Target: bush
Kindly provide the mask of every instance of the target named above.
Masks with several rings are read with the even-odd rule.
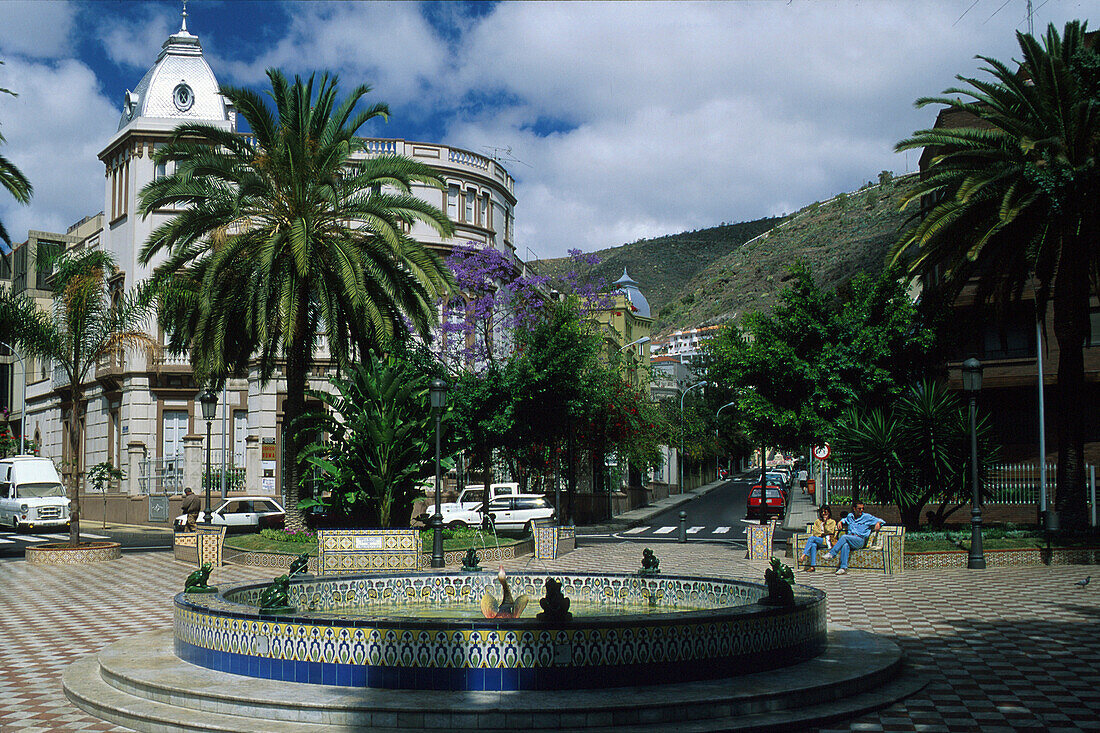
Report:
[[[284,530],[266,528],[260,531],[260,535],[265,538],[273,541],[292,542],[307,544],[316,542],[317,534],[307,530],[288,532]]]

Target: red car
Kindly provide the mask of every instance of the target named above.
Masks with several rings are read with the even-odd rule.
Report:
[[[760,519],[762,512],[766,510],[767,516],[783,517],[785,513],[786,497],[780,486],[768,485],[764,498],[765,506],[761,504],[762,495],[761,486],[757,483],[751,490],[747,500],[747,518],[752,519]]]

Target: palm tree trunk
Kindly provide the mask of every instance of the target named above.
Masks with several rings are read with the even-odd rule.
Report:
[[[304,325],[300,323],[301,328],[293,339],[288,350],[286,366],[287,396],[284,404],[283,427],[284,455],[285,466],[284,473],[284,487],[286,498],[285,510],[286,514],[285,526],[288,531],[301,531],[306,529],[304,515],[298,507],[302,472],[298,457],[300,451],[299,428],[296,421],[304,412],[306,384],[306,374],[308,367],[308,345],[304,335]],[[304,314],[306,309],[302,308],[299,313]]]
[[[1088,302],[1089,287],[1087,262],[1082,256],[1082,247],[1064,246],[1054,293],[1054,329],[1059,348],[1058,373],[1058,408],[1056,412],[1059,441],[1055,504],[1063,529],[1082,531],[1087,530],[1085,484],[1084,439],[1085,434],[1084,413],[1080,406],[1086,404],[1083,355],[1089,325]]]
[[[70,376],[71,404],[69,420],[69,439],[71,478],[69,488],[70,510],[70,531],[69,546],[74,548],[80,545],[80,493],[79,489],[80,483],[81,467],[79,424],[79,411],[81,392],[77,384],[77,379]]]

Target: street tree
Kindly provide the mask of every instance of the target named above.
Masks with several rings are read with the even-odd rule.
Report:
[[[83,423],[80,417],[85,408],[84,388],[101,359],[119,359],[126,350],[153,353],[158,344],[144,331],[151,300],[150,287],[138,287],[129,294],[112,293],[109,280],[118,270],[110,255],[100,250],[80,250],[61,254],[51,262],[38,262],[39,270],[52,270],[53,306],[50,312],[40,311],[34,301],[24,295],[13,296],[8,291],[0,291],[0,330],[27,355],[49,360],[64,373],[66,381],[59,386],[68,439],[68,494],[70,501],[70,546],[78,547],[80,531]]]
[[[924,177],[908,196],[906,201],[933,202],[901,237],[894,251],[894,261],[906,261],[912,273],[940,273],[949,299],[973,278],[977,278],[979,299],[1004,303],[1019,301],[1026,287],[1034,282],[1037,314],[1043,320],[1048,305],[1052,305],[1054,334],[1059,346],[1056,423],[1059,443],[1056,502],[1066,529],[1087,529],[1084,464],[1085,416],[1084,350],[1090,335],[1089,302],[1100,290],[1100,208],[1096,204],[1100,191],[1100,64],[1096,51],[1086,46],[1084,21],[1067,22],[1061,37],[1052,24],[1040,41],[1029,34],[1016,33],[1023,59],[1017,69],[989,57],[979,56],[992,80],[957,76],[967,87],[946,89],[943,96],[917,99],[918,108],[935,103],[968,116],[973,125],[922,130],[897,144],[896,151],[927,147],[933,154]]]
[[[149,184],[141,193],[141,215],[164,209],[180,211],[154,231],[139,255],[144,265],[163,255],[156,279],[191,287],[174,301],[177,320],[172,326],[186,341],[196,373],[214,381],[243,366],[240,360],[257,355],[262,379],[270,380],[281,365],[288,386],[284,408],[285,482],[288,528],[302,529],[305,520],[298,507],[301,445],[295,425],[305,409],[306,378],[322,338],[332,359],[343,371],[372,352],[381,352],[409,329],[426,339],[435,318],[435,304],[452,281],[440,257],[405,232],[421,221],[444,237],[453,234],[453,225],[441,210],[410,193],[413,182],[442,188],[442,181],[431,167],[397,155],[356,157],[366,149],[356,134],[372,119],[389,117],[385,104],[359,108],[371,88],[361,84],[339,102],[336,78],[327,75],[289,82],[279,70],[269,70],[271,108],[261,95],[246,89],[223,87],[221,91],[250,127],[255,140],[206,124],[182,124],[156,155],[157,162],[174,162],[174,173]]]
[[[836,421],[846,408],[858,405],[865,409],[890,403],[906,386],[924,373],[930,363],[935,334],[909,297],[905,281],[897,271],[887,271],[874,280],[864,274],[857,275],[842,294],[822,292],[805,266],[795,265],[790,282],[771,313],[752,313],[745,317],[742,328],[727,327],[705,345],[707,378],[727,390],[751,444],[799,450],[814,442],[833,438]]]

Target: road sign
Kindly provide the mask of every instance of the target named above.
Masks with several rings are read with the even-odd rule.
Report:
[[[824,461],[828,460],[831,454],[831,449],[829,444],[825,443],[821,445],[813,447],[813,454],[816,459]]]

